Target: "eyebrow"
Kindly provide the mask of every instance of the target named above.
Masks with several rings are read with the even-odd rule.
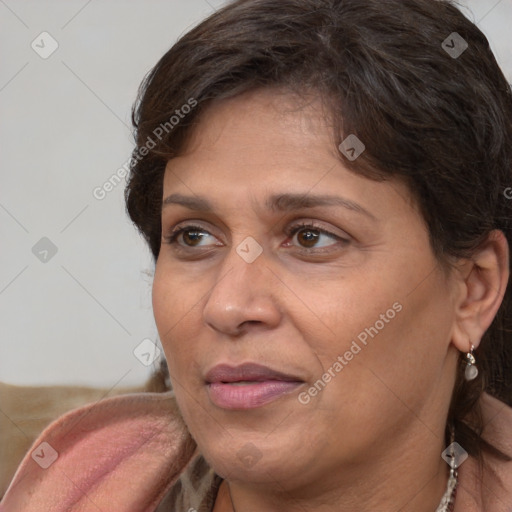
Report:
[[[375,220],[375,216],[358,204],[345,198],[338,196],[282,193],[273,195],[268,198],[265,203],[266,208],[274,212],[287,212],[299,209],[304,209],[322,206],[341,206],[352,211],[365,215]],[[187,196],[177,193],[170,195],[163,200],[162,209],[171,204],[177,204],[194,211],[213,212],[214,208],[210,201],[203,197],[197,196]]]

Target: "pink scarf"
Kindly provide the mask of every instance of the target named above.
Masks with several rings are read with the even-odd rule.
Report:
[[[0,512],[99,512],[154,512],[193,455],[196,447],[179,415],[172,392],[164,393],[141,393],[118,396],[76,409],[62,416],[45,429],[34,443],[20,465],[0,505]],[[512,512],[512,463],[501,462],[486,456],[491,470],[479,476],[477,462],[471,456],[461,465],[454,512]],[[485,393],[482,402],[485,424],[484,437],[510,455],[512,451],[512,408]],[[502,480],[503,488],[499,486],[497,476]]]

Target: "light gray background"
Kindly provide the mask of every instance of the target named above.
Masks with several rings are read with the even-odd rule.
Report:
[[[111,387],[142,384],[152,368],[141,363],[132,352],[145,338],[158,342],[151,307],[151,274],[153,266],[150,253],[125,214],[123,198],[124,180],[101,201],[93,197],[93,189],[103,184],[128,160],[132,147],[130,112],[140,81],[178,37],[225,2],[212,0],[124,0],[0,0],[0,139],[2,143],[0,158],[0,380],[15,384],[79,384]],[[512,82],[512,45],[509,31],[512,18],[512,0],[467,0],[465,12],[486,34],[509,82]],[[55,255],[42,262],[31,249],[45,236],[58,248]],[[41,53],[50,49],[51,41],[40,33],[47,31],[58,44],[58,49],[45,60],[31,48],[34,39]]]

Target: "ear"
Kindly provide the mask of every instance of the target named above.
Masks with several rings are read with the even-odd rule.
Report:
[[[458,274],[456,278],[459,282],[461,291],[456,302],[456,315],[452,339],[453,344],[462,352],[468,352],[472,344],[477,348],[482,337],[491,324],[499,309],[505,293],[509,277],[509,252],[507,239],[501,230],[493,230],[470,259],[463,260],[458,270]]]

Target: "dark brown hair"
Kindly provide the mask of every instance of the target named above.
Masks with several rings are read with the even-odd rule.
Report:
[[[136,141],[125,195],[128,214],[143,235],[157,261],[161,240],[161,206],[164,168],[168,160],[178,155],[201,114],[211,103],[259,88],[279,87],[305,97],[311,92],[319,94],[333,119],[336,144],[352,133],[365,143],[366,151],[352,163],[338,152],[346,167],[371,179],[381,180],[393,177],[406,180],[419,205],[429,230],[432,248],[441,265],[454,257],[470,257],[493,229],[501,229],[511,244],[511,201],[504,196],[504,190],[512,184],[512,92],[482,32],[449,0],[238,0],[225,6],[184,35],[160,60],[142,83],[133,113]],[[499,312],[475,352],[480,375],[467,383],[463,374],[465,365],[461,356],[447,422],[446,439],[453,424],[457,441],[482,463],[482,451],[510,460],[485,440],[478,400],[483,390],[512,406],[511,290],[509,285]],[[461,37],[469,47],[459,55],[450,55],[444,43],[454,47],[454,37]]]

